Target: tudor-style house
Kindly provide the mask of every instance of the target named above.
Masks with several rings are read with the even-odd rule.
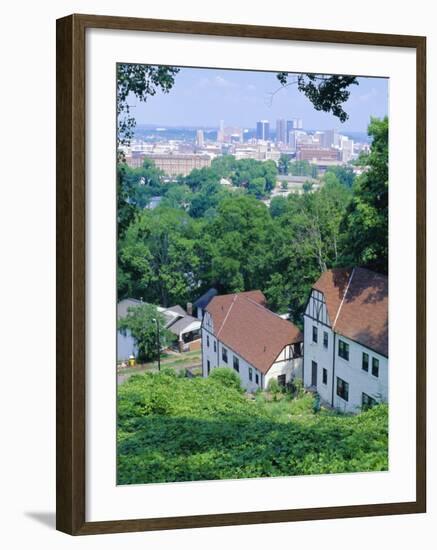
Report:
[[[280,385],[284,386],[296,377],[302,378],[302,351],[303,334],[294,324],[282,318],[266,308],[266,298],[260,290],[246,292],[214,296],[205,308],[202,323],[202,371],[205,378],[215,367],[228,367],[234,369],[240,377],[242,387],[249,392],[267,388],[270,379],[276,379]]]
[[[324,272],[313,287],[304,316],[304,346],[305,352],[303,370],[304,385],[317,391],[323,401],[337,409],[347,412],[357,412],[363,407],[367,407],[379,402],[387,402],[388,398],[388,280],[385,276],[363,268],[335,269]]]

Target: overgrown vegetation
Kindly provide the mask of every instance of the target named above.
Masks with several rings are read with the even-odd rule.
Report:
[[[294,399],[283,394],[274,402],[268,394],[260,393],[251,400],[240,390],[238,377],[229,369],[216,369],[207,380],[202,378],[189,379],[177,377],[171,369],[165,369],[159,374],[148,374],[133,376],[118,389],[118,484],[124,484],[300,475],[388,470],[388,437],[387,408],[384,404],[357,415],[345,415],[322,409],[316,416],[313,411],[313,396],[307,392]]]

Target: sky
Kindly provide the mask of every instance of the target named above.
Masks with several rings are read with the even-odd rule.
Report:
[[[174,86],[167,95],[159,91],[145,103],[140,102],[133,98],[129,100],[129,105],[135,105],[131,112],[135,117],[138,124],[150,124],[160,126],[193,126],[218,127],[220,120],[224,120],[225,126],[234,126],[246,128],[254,128],[257,120],[268,119],[273,129],[278,118],[302,118],[304,129],[323,130],[336,128],[340,131],[365,132],[371,116],[382,117],[388,114],[388,79],[364,77],[358,79],[359,85],[349,87],[351,94],[344,107],[350,118],[343,124],[333,115],[315,110],[310,101],[299,91],[295,85],[284,88],[280,85],[275,72],[267,72],[232,70],[193,68],[182,68],[176,76]]]

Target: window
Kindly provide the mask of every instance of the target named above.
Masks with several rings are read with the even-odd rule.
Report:
[[[209,376],[210,370],[210,360],[207,360],[207,373]]]
[[[327,369],[323,368],[322,375],[322,381],[324,385],[327,385]]]
[[[318,330],[316,326],[313,326],[312,329],[312,341],[315,343],[319,342],[318,341]]]
[[[214,343],[214,352],[218,351],[217,350],[216,345],[216,341],[214,341],[213,345]]]
[[[209,339],[209,335],[207,335],[207,347],[209,347],[210,343]]]
[[[251,382],[253,378],[253,370],[250,366],[248,369],[248,373],[249,379]]]
[[[366,410],[372,407],[377,404],[377,401],[375,399],[364,393],[362,393],[362,409],[365,410]]]
[[[329,336],[327,332],[325,331],[324,330],[323,337],[323,344],[324,348],[328,348]]]
[[[349,344],[341,340],[339,340],[338,351],[338,355],[344,359],[348,361],[349,359]]]
[[[228,356],[227,349],[224,347],[222,347],[222,358],[225,363],[228,363]]]
[[[285,387],[286,385],[286,375],[284,374],[280,375],[278,375],[277,379],[279,387]]]
[[[258,386],[259,384],[259,375],[257,374],[255,374],[255,381]]]
[[[372,375],[376,377],[380,376],[379,375],[379,359],[373,357],[372,360]]]
[[[363,352],[362,357],[362,370],[365,370],[363,371],[368,372],[369,366],[369,356],[367,353]]]
[[[238,373],[239,371],[239,359],[237,357],[233,356],[233,367]]]
[[[349,384],[343,380],[341,378],[337,377],[337,395],[346,401],[348,401],[349,389]]]

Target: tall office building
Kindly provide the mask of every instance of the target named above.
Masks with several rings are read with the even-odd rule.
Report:
[[[344,136],[342,136],[340,144],[341,144],[341,158],[343,162],[348,162],[353,159],[354,153],[354,141]]]
[[[204,133],[202,129],[198,129],[196,133],[196,145],[201,148],[205,147],[204,146]]]
[[[269,141],[269,121],[267,120],[262,120],[257,122],[256,127],[256,138],[259,140]]]
[[[217,141],[219,142],[223,142],[224,140],[225,135],[224,132],[224,120],[220,120],[219,129],[217,133]]]
[[[298,130],[291,130],[288,134],[288,144],[291,150],[296,150],[299,143],[300,142],[304,141],[308,136],[307,135],[304,131]]]
[[[321,137],[321,144],[324,148],[337,147],[339,144],[339,135],[337,131],[338,130],[333,129],[331,130],[324,131]]]
[[[285,119],[277,119],[276,124],[276,142],[279,143],[286,144],[287,142],[286,122]]]
[[[293,121],[293,128],[296,129],[302,129],[303,127],[303,122],[301,118],[294,118]]]
[[[287,144],[291,143],[290,142],[289,139],[290,138],[290,134],[293,130],[293,120],[287,120],[286,123],[286,134]]]

